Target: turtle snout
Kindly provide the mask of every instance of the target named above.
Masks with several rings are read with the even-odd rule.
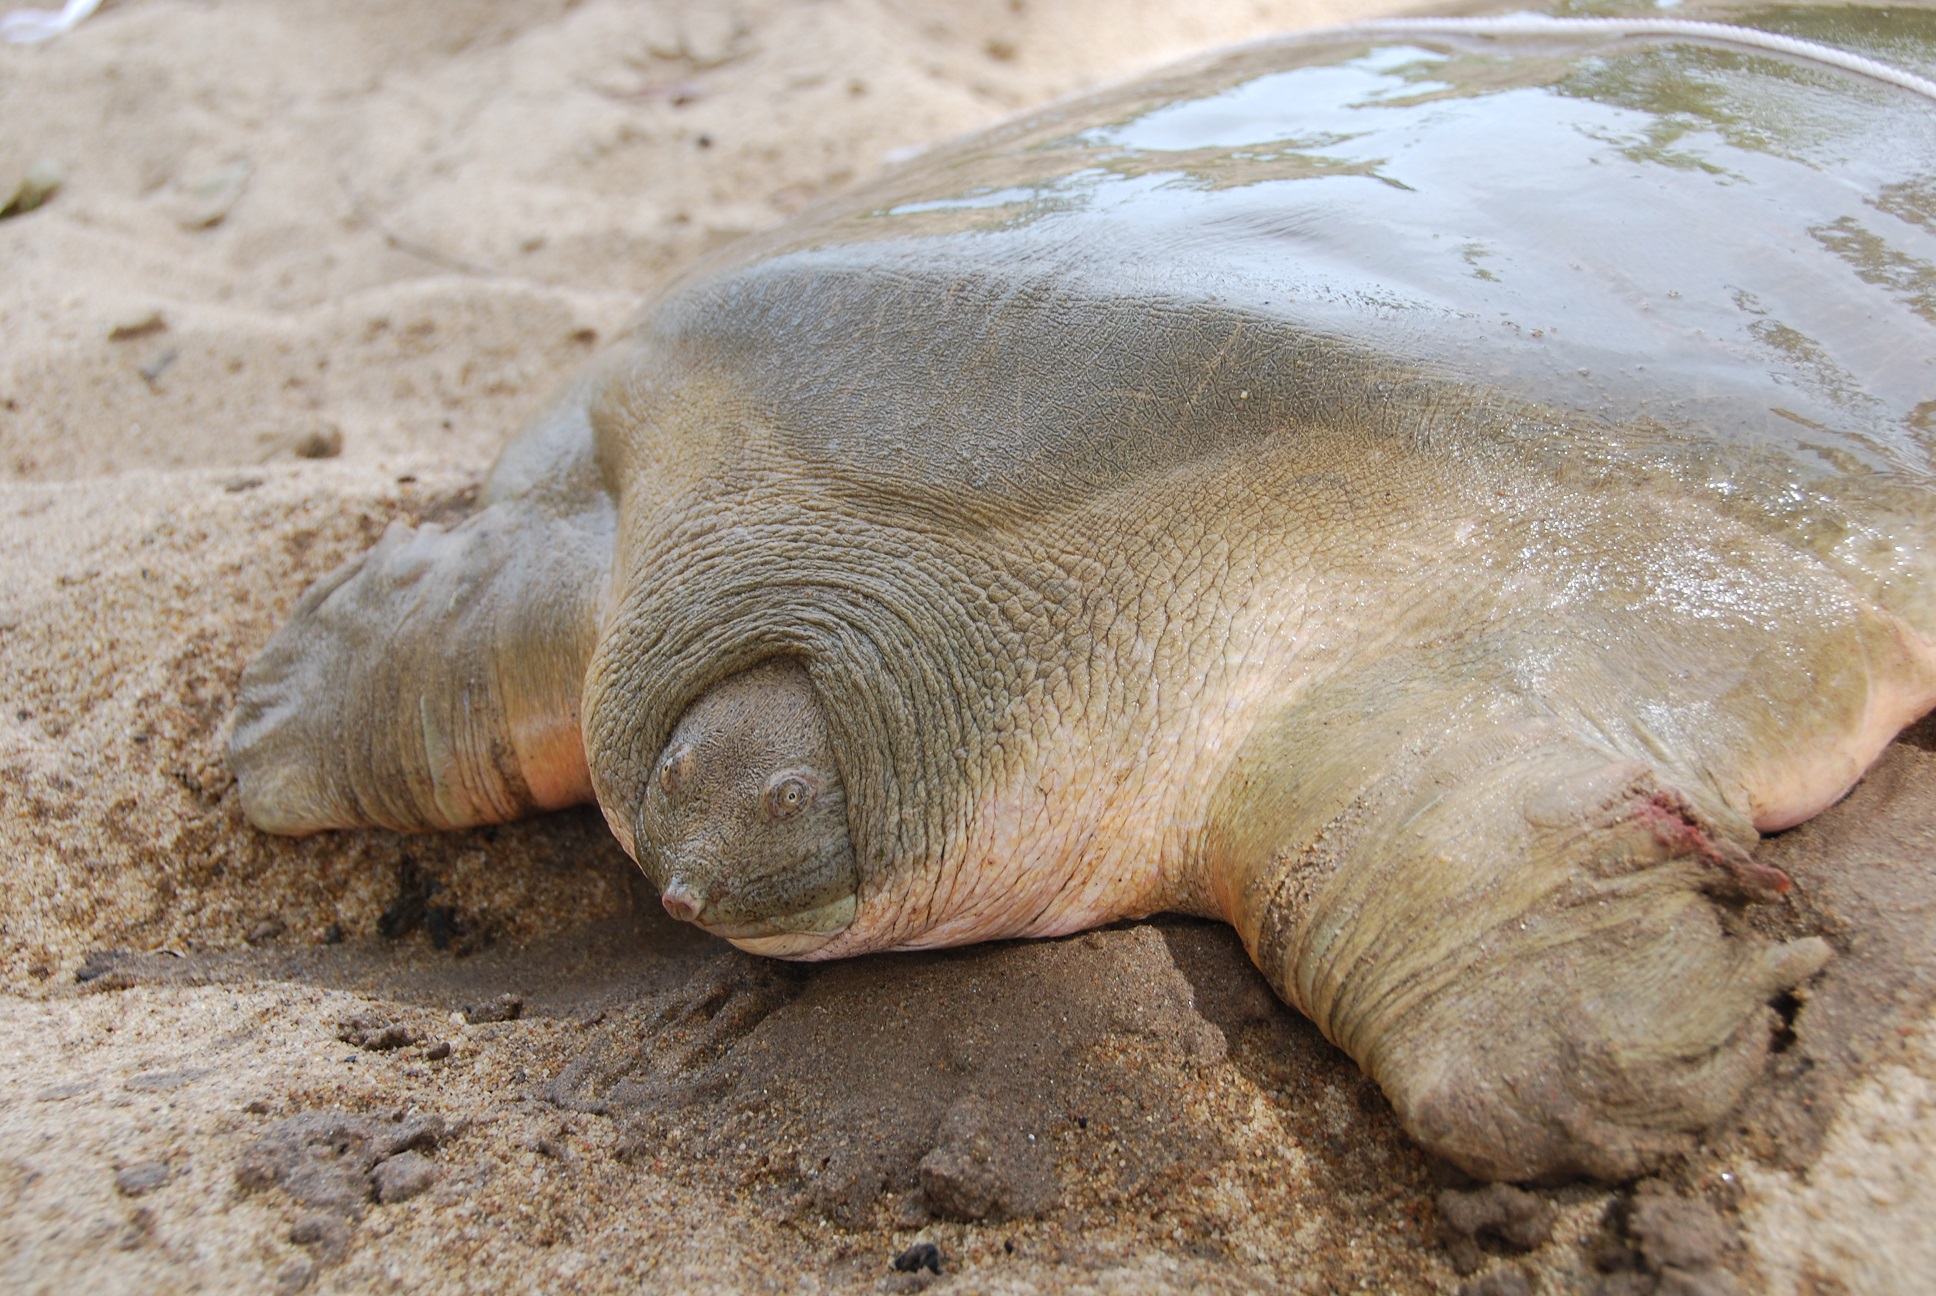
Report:
[[[705,897],[684,879],[675,877],[667,885],[662,895],[662,904],[668,914],[676,920],[698,924],[705,907]]]

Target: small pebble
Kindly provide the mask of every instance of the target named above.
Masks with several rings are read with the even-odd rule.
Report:
[[[284,922],[280,918],[272,917],[254,924],[245,936],[246,942],[252,946],[270,941],[281,935],[287,930]]]
[[[135,1164],[124,1168],[118,1172],[115,1178],[116,1189],[121,1195],[132,1198],[139,1197],[166,1185],[172,1177],[169,1167],[163,1162],[155,1161]]]
[[[922,1242],[911,1246],[893,1258],[892,1266],[897,1272],[912,1273],[925,1269],[938,1275],[942,1272],[942,1257],[938,1247],[930,1242]]]
[[[334,458],[341,454],[343,447],[343,433],[336,424],[327,424],[320,427],[309,429],[298,436],[291,446],[293,453],[300,458],[314,460]]]
[[[94,1081],[77,1081],[41,1090],[36,1096],[36,1102],[57,1102],[84,1095],[92,1091],[95,1087]]]
[[[399,1023],[382,1023],[359,1017],[351,1017],[338,1024],[337,1037],[343,1041],[369,1051],[385,1052],[415,1044],[418,1038],[409,1028]]]
[[[253,171],[252,164],[246,160],[238,160],[186,182],[178,179],[167,201],[169,212],[182,229],[193,232],[217,225],[228,216],[245,191]]]
[[[370,1177],[381,1203],[390,1204],[407,1200],[420,1194],[432,1186],[439,1176],[436,1164],[415,1151],[405,1151],[382,1162],[373,1170]]]
[[[463,1011],[465,1019],[472,1024],[518,1020],[521,1016],[524,1005],[521,998],[505,992],[484,1005],[466,1006]]]
[[[304,1215],[293,1225],[289,1237],[291,1242],[309,1249],[316,1258],[325,1264],[338,1262],[346,1251],[349,1235],[348,1223],[341,1217],[328,1211],[315,1211]]]
[[[315,1278],[315,1264],[306,1260],[298,1260],[290,1263],[279,1272],[276,1281],[276,1290],[289,1296],[306,1289]]]
[[[427,1060],[436,1061],[448,1058],[453,1050],[449,1041],[440,1041],[425,1050],[424,1056]]]
[[[169,325],[160,311],[151,311],[139,319],[113,326],[108,335],[108,341],[118,343],[138,339],[166,331]]]
[[[47,202],[64,184],[67,178],[64,168],[50,159],[42,158],[31,164],[23,175],[14,192],[0,210],[0,219],[10,218],[32,211]]]
[[[170,347],[145,365],[141,366],[139,371],[144,380],[152,387],[156,384],[161,377],[179,358],[179,351]]]

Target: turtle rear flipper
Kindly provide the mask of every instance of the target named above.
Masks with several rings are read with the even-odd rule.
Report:
[[[1753,828],[1718,806],[1702,810],[1649,766],[1538,722],[1450,744],[1412,762],[1401,755],[1295,854],[1280,850],[1245,890],[1237,922],[1261,968],[1284,997],[1307,1014],[1381,1084],[1405,1127],[1423,1145],[1487,1180],[1627,1179],[1681,1149],[1731,1109],[1762,1069],[1778,1023],[1769,1003],[1821,969],[1831,951],[1821,939],[1769,940],[1747,919],[1742,906],[1777,898],[1789,879],[1752,858]]]
[[[443,830],[500,821],[593,799],[578,717],[584,672],[594,645],[613,553],[615,509],[595,478],[589,427],[579,404],[568,402],[506,450],[478,513],[454,527],[392,525],[375,547],[317,582],[243,676],[228,754],[247,816],[259,829],[296,836],[332,828],[379,826],[402,831]],[[547,460],[555,473],[531,474],[532,459]]]

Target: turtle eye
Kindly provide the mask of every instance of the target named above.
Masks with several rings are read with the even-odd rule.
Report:
[[[768,817],[775,820],[785,820],[796,816],[810,807],[817,796],[817,783],[809,776],[797,772],[778,775],[768,783],[764,799],[764,808]]]
[[[659,768],[657,781],[662,792],[669,796],[675,794],[690,777],[693,764],[692,750],[689,746],[681,744],[666,754]]]

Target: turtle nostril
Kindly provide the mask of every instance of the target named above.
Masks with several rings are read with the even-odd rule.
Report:
[[[697,922],[703,907],[703,899],[694,893],[683,881],[675,879],[666,888],[662,895],[662,904],[669,915],[678,920],[686,922]]]

